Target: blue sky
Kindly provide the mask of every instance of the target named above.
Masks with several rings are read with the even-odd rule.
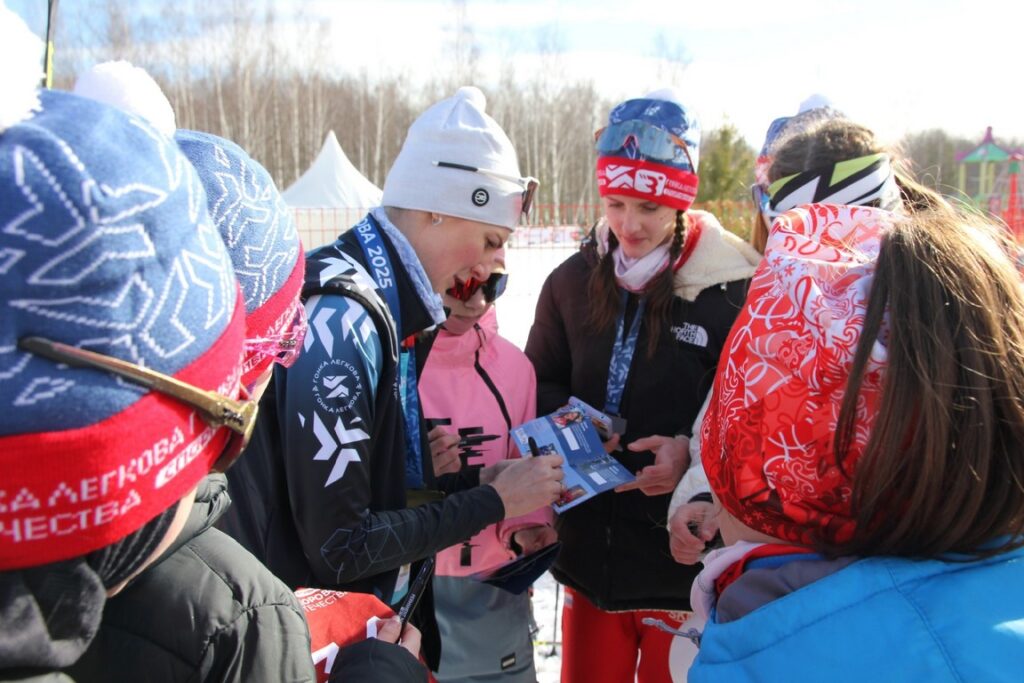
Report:
[[[684,0],[465,0],[465,19],[480,50],[480,85],[496,84],[500,66],[514,60],[518,79],[592,80],[607,97],[621,99],[639,95],[672,80],[709,129],[728,119],[757,147],[771,118],[794,112],[802,100],[814,92],[826,94],[836,105],[892,142],[909,131],[941,127],[952,133],[980,139],[986,125],[993,125],[997,137],[1024,137],[1024,95],[1018,2],[989,0],[724,0],[695,3]],[[306,15],[330,24],[332,46],[321,62],[325,68],[369,75],[404,74],[414,83],[445,76],[450,67],[455,13],[452,0],[311,0],[301,4]],[[9,0],[10,7],[26,15],[44,0]],[[686,68],[669,68],[659,55],[685,56]],[[545,39],[556,51],[542,56],[539,46]],[[300,28],[296,32],[296,52],[304,49]],[[62,6],[72,6],[76,0],[62,0]]]

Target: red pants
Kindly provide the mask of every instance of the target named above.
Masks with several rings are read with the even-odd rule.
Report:
[[[563,645],[561,683],[674,683],[669,671],[669,650],[673,640],[672,635],[653,626],[644,625],[641,620],[645,617],[656,618],[677,629],[693,614],[689,612],[651,610],[641,611],[609,612],[599,609],[578,592],[566,586],[564,608],[562,613]]]

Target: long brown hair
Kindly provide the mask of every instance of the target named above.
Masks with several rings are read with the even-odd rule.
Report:
[[[766,220],[759,210],[755,210],[752,216],[752,221],[750,233],[749,243],[758,253],[763,255],[766,247],[769,230]]]
[[[1001,229],[949,209],[917,213],[899,224],[883,239],[862,334],[836,429],[836,455],[841,467],[856,429],[858,394],[872,345],[888,320],[888,362],[878,416],[853,478],[852,505],[858,528],[853,541],[833,550],[836,554],[934,557],[950,551],[984,557],[1024,545],[1024,380],[1024,289],[1014,261],[1016,250]]]
[[[664,325],[670,317],[674,294],[674,280],[675,272],[672,267],[682,250],[689,218],[684,211],[677,211],[669,253],[669,266],[650,281],[643,292],[646,300],[643,324],[648,332],[647,357],[653,357]],[[604,331],[616,324],[620,311],[621,301],[615,276],[613,252],[620,245],[610,229],[608,235],[608,249],[591,272],[588,284],[589,297],[591,304],[589,324],[596,333]]]

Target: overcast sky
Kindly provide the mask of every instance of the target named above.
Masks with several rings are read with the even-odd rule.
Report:
[[[697,3],[686,0],[466,0],[465,19],[480,50],[480,85],[496,84],[500,65],[513,59],[519,79],[533,79],[541,68],[561,79],[591,79],[607,97],[619,99],[640,95],[675,76],[686,103],[697,111],[706,130],[728,119],[758,148],[768,123],[776,116],[794,113],[799,103],[813,93],[824,93],[843,111],[875,129],[886,141],[894,141],[908,131],[940,127],[954,134],[980,138],[988,124],[998,136],[1024,138],[1024,65],[1019,3],[1008,0],[713,0]],[[405,73],[414,82],[440,76],[450,67],[456,14],[451,0],[312,0],[302,4],[304,13],[331,23],[332,46],[322,63],[338,70],[379,75]],[[7,0],[14,10],[32,14],[45,0]],[[659,57],[683,58],[686,67],[672,72]],[[540,45],[556,48],[557,64],[541,58]],[[62,9],[76,0],[62,0]]]

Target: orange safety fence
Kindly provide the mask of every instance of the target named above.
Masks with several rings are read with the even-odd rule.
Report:
[[[536,204],[527,221],[514,232],[508,244],[509,249],[559,249],[580,241],[602,215],[603,207],[600,203],[587,204]],[[370,208],[294,208],[293,212],[298,232],[306,250],[329,243],[365,216]],[[694,204],[694,208],[711,212],[720,220],[724,227],[746,239],[749,233],[755,209],[749,201],[724,200]]]

